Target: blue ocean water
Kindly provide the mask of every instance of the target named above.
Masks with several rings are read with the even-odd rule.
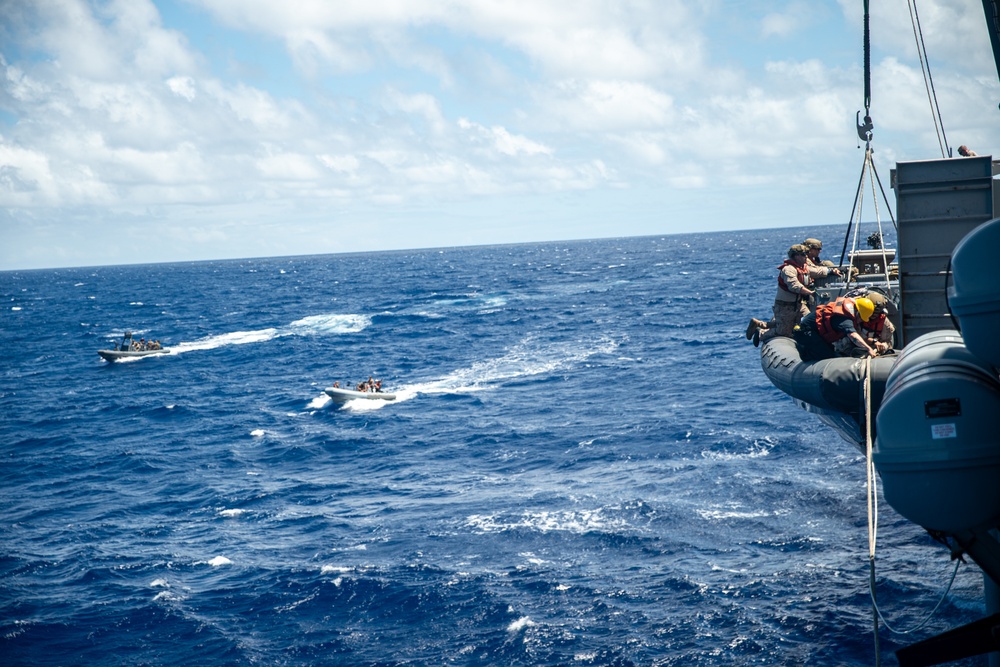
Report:
[[[416,251],[0,273],[0,511],[0,662],[5,665],[803,665],[874,665],[863,457],[769,384],[743,331],[749,316],[768,316],[776,268],[789,244],[813,235],[839,247],[838,228],[803,228]],[[947,551],[882,503],[878,537],[878,596],[887,620],[904,628],[920,622],[942,595],[952,570]],[[983,615],[981,573],[963,564],[943,606],[927,625],[907,637],[880,630],[883,664],[895,664],[892,650]],[[172,354],[111,365],[97,357],[127,330],[167,344]],[[399,399],[333,405],[322,391],[336,380],[351,384],[372,375]]]

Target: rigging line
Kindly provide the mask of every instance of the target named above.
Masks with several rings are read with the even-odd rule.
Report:
[[[942,157],[947,157],[946,148],[947,141],[944,135],[943,120],[940,116],[940,109],[935,113],[937,102],[930,71],[929,62],[926,58],[926,49],[923,41],[919,18],[916,8],[916,0],[907,0],[919,59],[923,76],[929,104]]]
[[[957,559],[948,584],[933,609],[914,627],[904,630],[896,629],[888,622],[878,604],[876,593],[876,572],[875,561],[878,521],[877,478],[873,458],[873,445],[871,437],[871,383],[870,358],[865,358],[862,367],[863,380],[862,387],[862,407],[865,417],[864,421],[867,483],[866,488],[868,511],[869,559],[869,591],[872,602],[875,630],[876,665],[880,664],[878,629],[879,619],[891,633],[902,635],[910,634],[920,629],[930,621],[946,598],[954,583],[961,560]]]
[[[870,167],[870,185],[872,192],[873,205],[875,209],[876,222],[879,239],[883,239],[883,233],[877,195],[875,188],[875,168],[873,158],[873,151],[869,151],[867,157]],[[889,275],[889,265],[884,241],[880,246],[882,262],[883,275],[886,289],[891,292],[891,287]]]
[[[863,192],[863,188],[865,171],[865,165],[863,165],[856,191],[855,198],[851,208],[852,212],[847,231],[845,236],[839,263],[840,267],[844,265],[845,258],[847,257],[847,248],[852,229],[855,224],[855,220],[854,216],[858,205],[859,198]],[[866,149],[870,144],[866,144]]]
[[[851,244],[851,260],[860,247],[860,232],[863,216],[863,211],[865,196],[864,178],[868,174],[870,167],[870,158],[871,152],[870,141],[866,147],[865,161],[863,167],[861,181],[862,179],[860,198],[857,204],[856,219],[857,221],[854,227],[854,235]],[[853,260],[849,269],[850,274],[846,282],[849,287],[853,279],[855,273]]]
[[[914,15],[916,18],[916,24],[920,38],[920,47],[924,54],[924,58],[927,68],[927,77],[930,83],[930,89],[934,102],[934,106],[940,127],[946,151],[950,154],[950,149],[946,135],[942,116],[937,98],[928,56],[922,32],[922,24],[920,23],[919,14],[917,9],[916,0],[913,0]]]
[[[880,192],[881,192],[883,200],[886,205],[887,212],[893,225],[894,230],[898,233],[898,227],[883,186],[877,171],[873,169],[876,180],[878,183]]]
[[[957,559],[948,583],[940,598],[934,607],[919,623],[912,627],[904,630],[898,629],[892,626],[887,620],[881,610],[876,604],[879,618],[889,631],[895,634],[902,635],[911,634],[920,629],[931,620],[946,598],[952,587],[957,574],[958,568],[961,563],[961,559]],[[875,600],[874,595],[874,591],[872,591],[872,599]]]
[[[927,65],[927,76],[930,83],[930,89],[934,102],[934,106],[940,126],[945,148],[950,157],[951,152],[946,135],[943,120],[943,116],[941,113],[936,94],[936,89],[934,85],[928,56],[922,33],[922,27],[916,5],[916,0],[913,0],[914,4],[914,13],[918,30],[920,37],[920,46],[924,53],[924,59]]]
[[[872,602],[872,617],[876,667],[881,666],[881,654],[879,642],[879,614],[875,594],[875,557],[877,518],[877,502],[875,496],[875,486],[872,451],[871,428],[871,366],[870,357],[865,357],[862,366],[863,381],[862,386],[862,406],[864,413],[864,432],[866,451],[866,473],[867,477],[866,494],[868,517],[869,565],[869,585]]]

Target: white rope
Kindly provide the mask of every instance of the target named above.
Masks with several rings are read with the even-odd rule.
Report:
[[[850,251],[847,258],[853,258],[859,247],[859,233],[864,202],[865,192],[865,177],[869,172],[869,158],[871,149],[869,143],[866,147],[866,155],[859,184],[859,190],[857,200],[857,206],[854,217],[856,222],[853,226],[853,236],[850,243]],[[848,273],[845,290],[849,290],[854,277],[853,272],[854,263],[852,259]]]
[[[873,443],[871,437],[871,378],[870,367],[871,361],[870,357],[864,359],[862,368],[863,378],[863,392],[864,428],[866,459],[867,488],[869,556],[870,572],[869,587],[874,613],[891,633],[903,635],[913,633],[928,623],[943,603],[953,584],[961,561],[957,559],[949,581],[939,600],[925,618],[912,628],[901,630],[893,627],[887,620],[878,606],[875,589],[875,558],[877,537],[878,511],[876,473],[873,461]],[[880,665],[880,652],[878,648],[878,622],[876,619],[875,629],[876,665]]]
[[[863,392],[865,423],[864,428],[866,456],[868,524],[869,559],[874,561],[876,548],[877,534],[877,494],[875,470],[873,462],[873,445],[871,437],[871,394],[870,357],[866,357],[863,362]]]
[[[879,646],[879,629],[878,625],[881,615],[878,609],[875,593],[875,557],[877,534],[877,504],[871,433],[871,379],[870,370],[871,366],[870,357],[865,357],[862,365],[863,385],[864,432],[866,453],[866,469],[867,481],[866,490],[868,514],[869,572],[869,586],[873,609],[874,642],[876,667],[881,666],[881,652]]]

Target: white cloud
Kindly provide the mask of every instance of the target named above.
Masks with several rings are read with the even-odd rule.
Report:
[[[646,130],[665,127],[674,120],[672,97],[643,82],[595,80],[562,80],[554,83],[540,92],[541,113],[557,124],[574,130],[595,131],[620,131],[625,128],[636,130]]]
[[[774,12],[767,14],[761,21],[761,34],[765,37],[788,37],[800,31],[811,23],[815,14],[815,8],[814,4],[802,2],[791,2]]]
[[[434,135],[442,135],[446,130],[447,123],[437,100],[429,94],[416,94],[408,95],[395,90],[389,90],[386,95],[388,104],[395,109],[418,117],[421,121],[425,122],[427,127]]]
[[[167,80],[167,86],[172,92],[190,102],[194,100],[196,96],[196,92],[193,80],[189,77],[181,76],[176,76]]]
[[[549,147],[531,140],[523,136],[513,135],[503,127],[497,126],[488,128],[460,117],[457,124],[459,128],[467,132],[470,139],[475,143],[484,143],[493,151],[507,156],[528,155],[551,155],[553,151]]]
[[[334,171],[349,175],[353,174],[357,172],[361,164],[358,158],[352,155],[321,155],[317,157],[324,165]]]
[[[180,215],[181,206],[197,205],[208,239],[245,239],[229,226],[235,218],[267,235],[263,214],[232,217],[232,207],[268,204],[262,211],[282,219],[325,211],[397,206],[404,212],[451,202],[489,218],[503,197],[587,192],[596,200],[622,188],[660,192],[667,201],[678,190],[703,189],[707,205],[721,205],[725,188],[773,188],[778,202],[789,183],[834,182],[856,164],[854,114],[861,106],[860,11],[853,0],[842,0],[844,15],[818,25],[802,0],[785,3],[768,15],[752,15],[737,3],[635,0],[375,0],[331,3],[319,0],[190,0],[170,11],[168,27],[150,0],[17,0],[0,23],[0,205],[9,209],[6,220],[81,219],[80,207],[98,207],[102,216]],[[959,142],[986,149],[1000,141],[993,115],[1000,95],[978,6],[957,0],[921,2],[921,15],[943,111]],[[925,157],[936,148],[904,3],[873,3],[873,114],[884,153]],[[183,23],[186,17],[213,21],[210,44]],[[562,199],[543,199],[557,219]],[[792,43],[809,43],[808,53],[788,52]],[[213,224],[229,232],[213,236]]]
[[[375,0],[331,3],[314,0],[299,0],[292,9],[285,3],[276,4],[268,0],[203,0],[199,3],[226,24],[286,38],[299,63],[314,72],[318,58],[339,69],[359,67],[369,62],[371,48],[378,49],[383,31],[394,36],[398,30],[436,26],[457,34],[469,34],[509,46],[528,55],[554,76],[641,77],[664,75],[675,76],[681,71],[696,67],[702,58],[703,43],[700,33],[689,29],[693,14],[689,3],[678,0],[506,0]],[[357,37],[368,33],[369,40]]]

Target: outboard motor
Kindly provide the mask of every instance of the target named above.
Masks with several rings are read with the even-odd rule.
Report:
[[[1000,382],[990,365],[972,354],[957,331],[943,330],[922,336],[905,347],[888,378],[885,395],[877,416],[878,438],[873,451],[873,461],[880,474],[885,498],[901,515],[925,528],[954,534],[962,531],[988,529],[1000,523]]]

